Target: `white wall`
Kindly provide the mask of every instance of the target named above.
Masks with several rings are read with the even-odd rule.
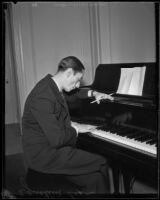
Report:
[[[49,73],[53,74],[56,72],[59,61],[64,57],[71,55],[76,56],[80,59],[86,68],[86,72],[83,81],[86,85],[92,82],[91,57],[91,48],[89,16],[88,7],[88,3],[81,5],[81,3],[19,3],[19,2],[15,5],[13,5],[13,25],[17,58],[17,71],[19,78],[19,88],[21,95],[21,111],[23,112],[24,103],[27,96],[37,81]]]
[[[33,38],[35,57],[35,64],[37,75],[37,79],[42,78],[47,72],[54,73],[56,72],[59,61],[64,57],[71,55],[77,56],[84,64],[86,67],[87,75],[87,81],[84,77],[86,83],[87,82],[91,81],[90,67],[91,67],[90,42],[89,17],[87,4],[84,6],[79,6],[79,4],[55,3],[40,3],[35,6],[31,5],[32,19],[32,28]]]
[[[6,23],[5,30],[5,124],[17,123],[18,121],[18,102],[16,96],[16,84],[14,73],[13,64],[12,49],[10,34],[10,27],[8,21],[8,14],[9,13],[5,12],[6,15],[5,16]]]
[[[102,63],[111,63],[148,62],[155,62],[155,16],[154,3],[140,2],[112,2],[100,4],[100,26],[102,55],[101,59]]]
[[[61,58],[71,55],[77,56],[84,64],[86,68],[86,71],[84,79],[85,84],[89,84],[92,83],[96,66],[100,63],[150,62],[155,62],[155,20],[154,3],[144,3],[104,2],[97,3],[91,2],[58,2],[31,2],[29,3],[19,2],[12,5],[13,27],[15,48],[19,86],[21,107],[21,112],[23,112],[23,108],[26,97],[33,87],[35,83],[48,73],[55,73],[57,69],[57,65]]]

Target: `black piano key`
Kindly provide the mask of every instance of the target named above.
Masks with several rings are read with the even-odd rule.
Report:
[[[133,130],[133,131],[126,133],[125,136],[129,138],[134,138],[135,134],[138,135],[139,135],[139,132],[137,130]]]
[[[139,131],[136,131],[138,130],[133,128],[127,127],[123,127],[119,128],[119,126],[116,131],[116,134],[120,136],[125,137],[127,136],[129,138],[136,138],[134,137],[139,136]]]
[[[134,138],[138,137],[140,135],[140,131],[135,131],[135,132],[128,135],[127,134],[127,138],[133,139]]]
[[[125,129],[121,132],[120,133],[121,135],[126,136],[132,135],[136,133],[137,131],[137,130],[130,128],[126,127],[126,129]]]
[[[135,130],[127,127],[123,128],[122,130],[118,131],[118,133],[117,134],[122,136],[126,136],[130,134],[134,134],[135,132]]]
[[[139,131],[139,135],[135,137],[135,140],[140,140],[147,135],[147,133],[143,131]]]
[[[116,134],[122,136],[127,132],[128,132],[128,129],[125,127],[120,126],[116,126],[110,130],[112,132],[110,133]]]
[[[151,133],[150,137],[146,138],[145,142],[147,143],[151,141],[155,138],[156,140],[156,137],[152,134]]]
[[[128,130],[125,130],[123,131],[115,133],[120,136],[125,137],[127,134],[128,136]]]
[[[114,135],[114,133],[121,136],[127,136],[131,135],[129,136],[133,135],[133,139],[135,136],[135,132],[137,136],[138,135],[140,134],[138,133],[137,129],[132,128],[123,126],[115,126],[111,129],[110,130]]]
[[[105,125],[97,127],[98,130],[102,130],[108,132],[106,131],[110,131],[111,127],[110,125]]]
[[[134,139],[141,142],[146,142],[148,144],[154,144],[153,135],[156,135],[152,133],[148,133],[145,131],[139,130],[137,129],[124,126],[118,125],[104,124],[103,126],[97,127],[97,129],[102,130],[108,132],[109,130],[112,134],[116,134],[120,136],[125,137],[132,139]]]
[[[140,141],[142,142],[147,141],[153,138],[154,137],[150,134],[148,134],[144,133],[144,134],[136,138],[135,139],[135,140]]]
[[[118,127],[112,127],[110,130],[111,133],[113,134],[117,134],[117,133],[119,129]]]
[[[152,139],[152,140],[147,143],[151,145],[153,144],[157,144],[157,139],[156,138]]]
[[[150,144],[150,142],[155,141],[157,139],[155,135],[153,135],[151,139],[145,142],[148,144]]]

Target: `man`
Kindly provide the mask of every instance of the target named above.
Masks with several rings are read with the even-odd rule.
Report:
[[[57,73],[53,76],[48,74],[48,75],[38,82],[29,95],[26,101],[22,120],[23,142],[23,146],[24,152],[29,169],[31,169],[37,172],[48,174],[63,174],[68,179],[83,188],[85,193],[109,193],[109,185],[106,160],[102,156],[90,153],[76,148],[76,143],[78,132],[86,132],[90,127],[73,123],[71,124],[69,113],[65,99],[63,97],[63,91],[69,92],[80,86],[80,82],[84,73],[84,67],[80,60],[73,56],[69,56],[61,60],[59,64]],[[86,98],[93,95],[99,104],[101,98],[107,98],[112,99],[112,97],[108,95],[94,91],[88,90],[81,90],[76,94],[81,98]]]

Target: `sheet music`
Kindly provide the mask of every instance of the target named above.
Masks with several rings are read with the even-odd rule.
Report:
[[[122,94],[139,95],[141,96],[142,95],[144,80],[146,68],[146,66],[142,67],[126,68],[121,68],[121,75],[119,85],[117,92],[118,93]]]

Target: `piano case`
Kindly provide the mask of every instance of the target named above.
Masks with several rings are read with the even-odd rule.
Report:
[[[71,116],[71,120],[83,123],[96,124],[102,125],[107,124],[111,124],[114,118],[124,113],[131,113],[132,118],[124,123],[135,128],[141,132],[148,134],[148,132],[153,133],[156,147],[157,147],[158,143],[157,139],[158,137],[158,99],[157,101],[158,93],[158,67],[156,63],[117,63],[115,64],[99,64],[96,70],[94,80],[92,84],[88,86],[83,86],[82,89],[86,87],[109,94],[117,91],[120,79],[121,68],[141,67],[146,66],[146,70],[145,75],[142,96],[117,94],[113,95],[116,101],[103,100],[99,105],[90,103],[92,99],[81,100],[75,99],[76,104],[73,108],[73,101],[71,105],[68,103]],[[111,165],[113,173],[115,192],[119,194],[119,177],[122,173],[124,181],[125,193],[130,194],[133,184],[133,178],[139,177],[150,183],[156,188],[158,187],[158,168],[157,155],[153,155],[142,151],[138,151],[132,147],[132,148],[117,143],[111,142],[95,137],[88,133],[86,134],[79,134],[77,143],[77,147],[93,152],[101,154],[108,160]],[[136,137],[132,139],[136,140]],[[147,141],[144,140],[142,143]]]

